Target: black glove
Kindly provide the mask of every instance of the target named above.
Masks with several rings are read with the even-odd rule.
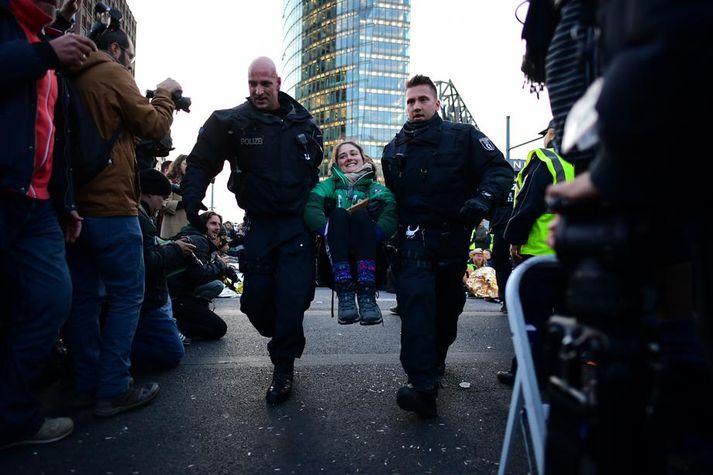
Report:
[[[230,281],[234,283],[238,281],[238,277],[237,273],[233,267],[228,265],[227,264],[224,274]]]
[[[492,202],[491,200],[481,194],[480,196],[466,200],[463,206],[460,210],[459,215],[464,222],[471,226],[475,226],[481,222],[487,215],[488,217],[491,208]]]
[[[379,199],[370,200],[367,206],[367,212],[373,221],[377,222],[379,218],[386,206],[386,201]]]
[[[324,213],[326,217],[329,217],[336,207],[336,201],[335,199],[330,197],[326,197],[325,199],[324,197]]]
[[[183,201],[178,201],[176,205],[176,210],[179,210],[184,208],[184,204]]]
[[[204,231],[204,225],[198,216],[201,204],[197,204],[186,202],[185,200],[183,201],[187,219],[192,226],[200,231]]]

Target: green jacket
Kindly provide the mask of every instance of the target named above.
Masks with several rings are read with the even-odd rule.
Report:
[[[333,165],[331,169],[331,176],[319,183],[311,191],[305,209],[304,218],[309,230],[313,232],[321,232],[327,223],[328,217],[328,208],[347,208],[367,198],[371,200],[383,200],[385,204],[377,223],[387,239],[397,231],[397,214],[395,198],[389,189],[375,180],[375,175],[373,171],[363,176],[351,185],[338,166]],[[328,204],[331,199],[331,206]]]

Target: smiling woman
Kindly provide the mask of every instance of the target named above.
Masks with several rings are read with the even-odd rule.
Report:
[[[321,257],[328,256],[333,286],[338,296],[338,323],[343,324],[359,323],[365,325],[381,323],[383,317],[375,300],[376,283],[376,259],[380,242],[392,235],[396,229],[396,205],[392,193],[376,180],[374,160],[364,154],[361,146],[356,141],[343,141],[333,149],[331,176],[319,184],[311,191],[305,210],[305,220],[309,229],[323,237]],[[355,301],[355,291],[357,296],[358,310]]]

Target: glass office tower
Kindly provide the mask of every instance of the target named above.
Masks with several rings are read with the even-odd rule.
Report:
[[[314,116],[323,132],[325,145],[325,158],[329,157],[333,146],[342,139],[356,139],[364,148],[366,153],[379,161],[384,144],[389,142],[405,121],[404,90],[409,67],[410,0],[284,0],[284,24],[282,68],[283,89],[304,105]]]

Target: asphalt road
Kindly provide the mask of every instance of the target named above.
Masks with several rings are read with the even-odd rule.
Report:
[[[495,381],[495,371],[508,367],[512,350],[508,325],[497,304],[469,298],[459,324],[459,335],[448,356],[446,375],[438,401],[440,418],[424,421],[398,408],[395,401],[396,390],[406,382],[399,360],[400,319],[386,310],[396,302],[393,294],[382,293],[378,301],[385,315],[384,326],[342,326],[330,317],[330,290],[320,288],[304,320],[307,344],[303,357],[296,364],[296,387],[289,402],[274,407],[266,405],[264,395],[272,373],[265,342],[239,310],[239,298],[216,299],[216,310],[228,323],[228,334],[219,342],[197,342],[189,347],[183,364],[169,372],[136,374],[137,381],[155,380],[161,384],[161,393],[149,407],[106,419],[95,418],[90,410],[72,411],[65,407],[67,395],[56,384],[45,397],[51,415],[72,415],[76,429],[69,438],[54,444],[16,448],[0,453],[0,473],[22,475],[40,473],[81,474],[215,473],[238,474],[345,474],[496,473],[511,391]],[[523,449],[518,440],[509,473],[523,474],[529,472]],[[467,390],[460,387],[461,381],[471,383]]]

